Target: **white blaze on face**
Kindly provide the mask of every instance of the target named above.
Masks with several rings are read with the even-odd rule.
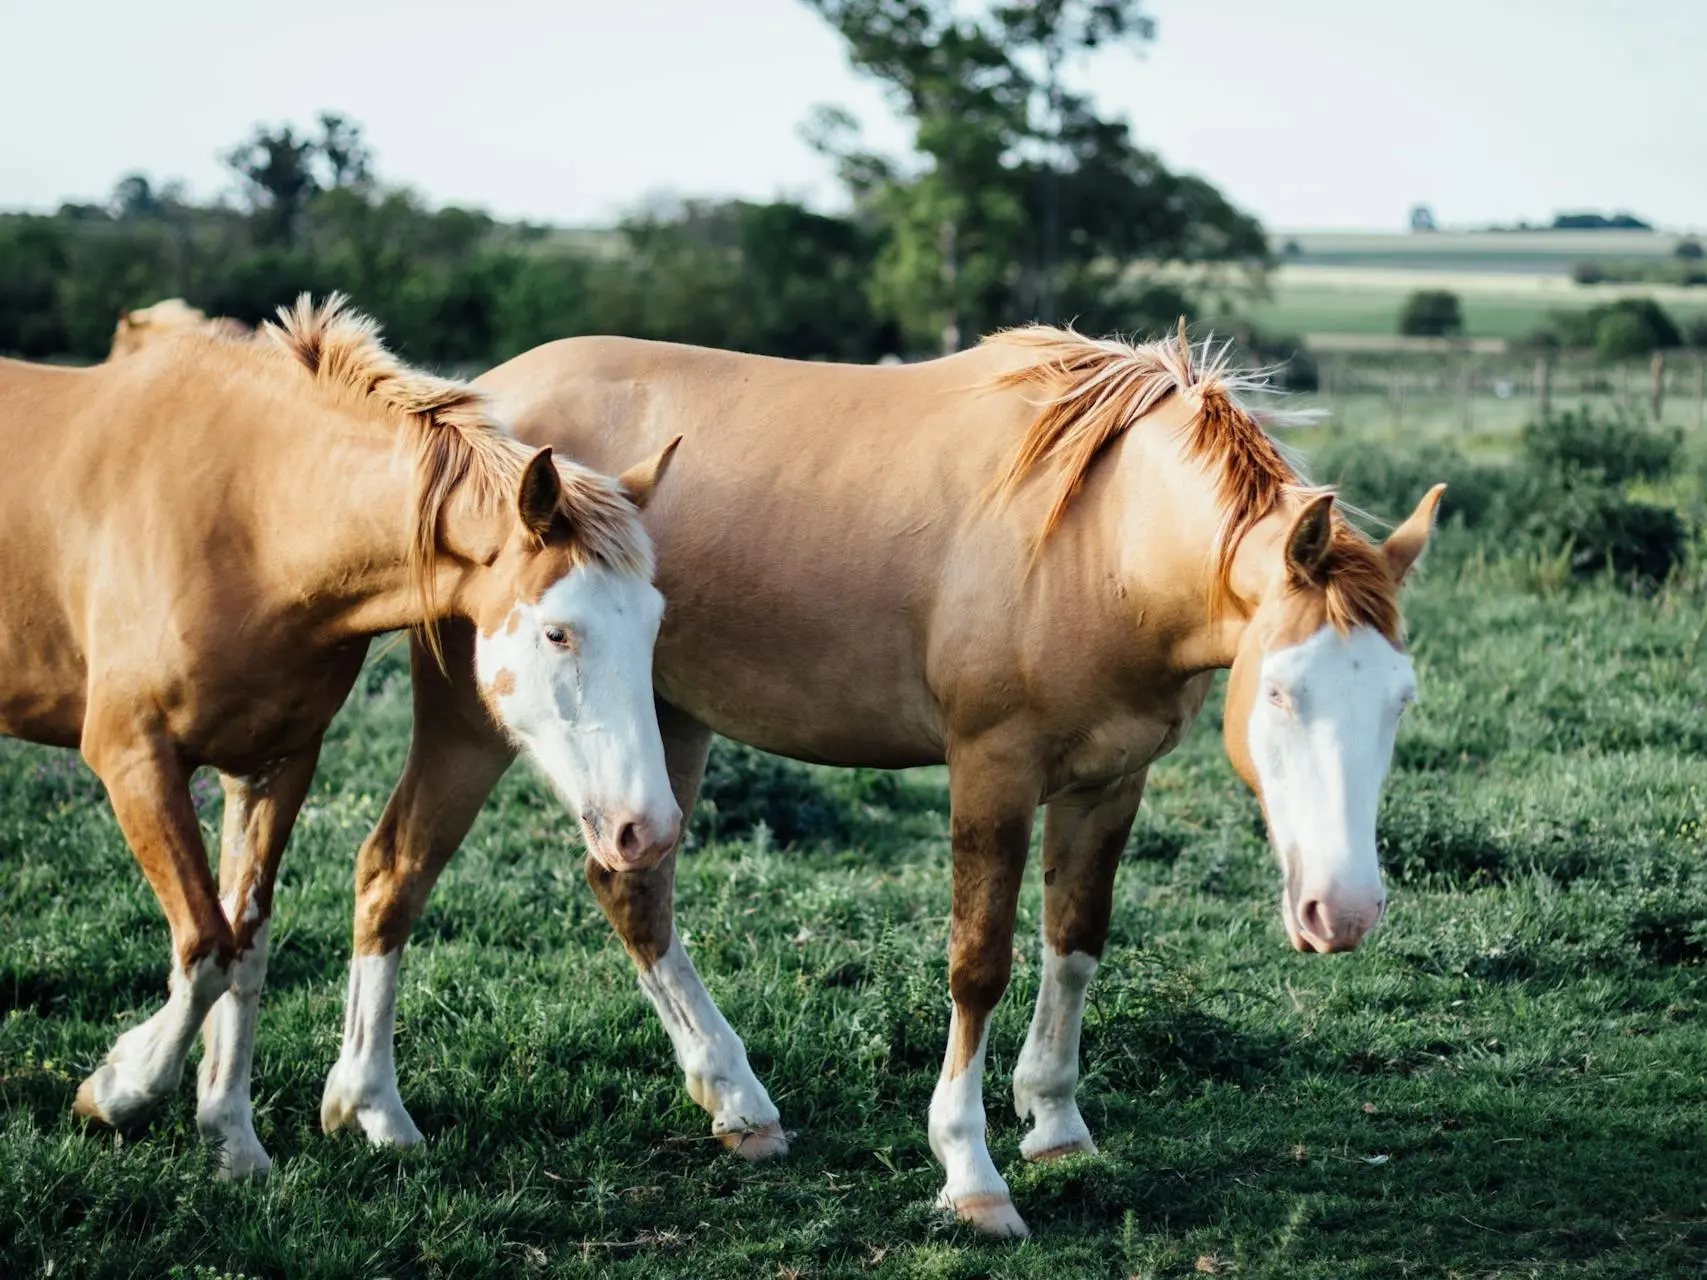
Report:
[[[543,771],[560,797],[580,818],[593,856],[615,871],[654,865],[673,846],[681,818],[669,783],[652,694],[653,651],[664,605],[662,595],[644,578],[598,566],[580,566],[551,586],[536,603],[518,602],[510,618],[492,635],[479,634],[476,643],[477,677],[498,719]]]
[[[1283,909],[1289,934],[1300,950],[1350,951],[1379,920],[1385,904],[1375,838],[1380,791],[1389,768],[1399,717],[1416,690],[1412,661],[1372,628],[1359,627],[1342,636],[1329,626],[1302,643],[1264,655],[1249,728],[1249,744],[1272,837],[1284,875]]]

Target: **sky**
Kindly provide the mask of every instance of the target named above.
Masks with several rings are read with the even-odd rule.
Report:
[[[339,110],[364,125],[383,180],[415,187],[430,199],[543,222],[594,226],[661,195],[793,197],[830,209],[841,199],[827,164],[802,141],[799,127],[817,103],[844,105],[867,123],[867,140],[899,152],[908,136],[878,88],[848,70],[839,38],[798,0],[464,0],[341,0],[334,6],[224,0],[84,0],[79,4],[0,0],[0,45],[9,51],[0,85],[0,208],[51,210],[64,200],[98,200],[127,172],[184,179],[200,198],[231,190],[217,157],[259,122],[308,124],[321,109]],[[1698,0],[1151,0],[1159,38],[1145,51],[1108,50],[1073,68],[1074,79],[1173,167],[1202,175],[1274,229],[1402,229],[1411,205],[1426,201],[1446,226],[1545,219],[1561,209],[1630,210],[1665,227],[1707,229],[1707,2]]]

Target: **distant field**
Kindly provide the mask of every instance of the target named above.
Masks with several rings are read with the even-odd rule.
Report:
[[[1400,309],[1409,293],[1419,289],[1446,289],[1459,294],[1469,337],[1519,338],[1540,327],[1554,310],[1582,308],[1624,296],[1652,296],[1679,322],[1707,314],[1707,288],[1633,284],[1578,286],[1564,276],[1429,267],[1419,262],[1417,268],[1284,264],[1274,272],[1270,282],[1271,298],[1245,307],[1246,315],[1264,331],[1302,335],[1314,333],[1396,333]]]
[[[1532,232],[1274,232],[1269,244],[1277,259],[1317,266],[1396,267],[1410,269],[1536,274],[1566,276],[1578,261],[1607,259],[1652,261],[1669,259],[1681,241],[1701,237],[1669,232],[1612,231]]]

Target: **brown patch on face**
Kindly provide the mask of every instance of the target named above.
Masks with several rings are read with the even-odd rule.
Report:
[[[952,820],[953,874],[953,911],[950,944],[950,988],[957,1015],[946,1064],[950,1079],[965,1070],[975,1056],[990,1014],[1008,985],[1012,968],[1013,923],[1030,837],[1030,818],[1015,816],[987,822],[958,818]]]
[[[673,934],[673,892],[675,854],[672,850],[657,866],[644,871],[612,872],[589,854],[585,864],[585,878],[634,962],[643,972],[655,966],[669,947]]]
[[[514,635],[521,625],[522,619],[522,611],[519,605],[511,609],[504,631],[506,635]]]
[[[490,697],[495,698],[507,696],[515,692],[516,686],[516,681],[513,673],[506,668],[500,668],[486,687],[486,691]]]

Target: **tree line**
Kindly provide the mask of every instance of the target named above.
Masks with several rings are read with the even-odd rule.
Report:
[[[348,291],[411,359],[446,363],[491,363],[558,336],[605,331],[805,358],[860,360],[952,350],[1005,323],[1073,319],[1090,330],[1145,330],[1168,325],[1214,290],[1260,278],[1268,263],[1262,227],[1204,181],[1171,170],[1069,83],[1084,55],[1109,45],[1142,46],[1156,31],[1140,0],[1053,0],[991,4],[975,12],[951,0],[804,0],[844,37],[852,66],[880,83],[911,125],[911,149],[898,156],[868,150],[854,118],[835,106],[820,107],[805,127],[809,142],[833,160],[847,195],[846,211],[829,215],[790,201],[676,200],[639,209],[610,228],[588,233],[496,220],[479,210],[433,206],[412,191],[383,182],[360,124],[328,112],[310,129],[259,127],[222,157],[235,183],[233,197],[197,203],[179,185],[132,173],[101,204],[65,204],[54,215],[0,215],[0,350],[28,357],[100,358],[120,312],[177,295],[208,312],[255,323],[301,291]]]

